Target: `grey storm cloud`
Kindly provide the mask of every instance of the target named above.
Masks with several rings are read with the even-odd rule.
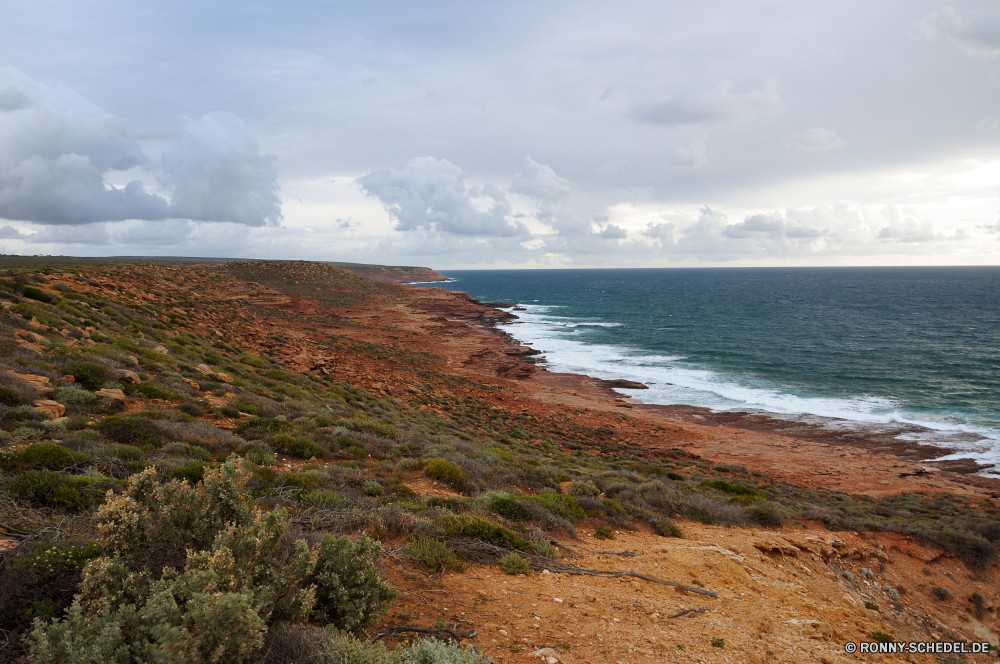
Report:
[[[944,40],[956,44],[966,55],[991,59],[1000,56],[1000,9],[994,8],[964,16],[960,15],[953,6],[946,6],[939,11],[927,15],[917,26],[918,32],[925,38],[932,41]]]
[[[229,221],[252,226],[273,225],[281,220],[275,156],[261,154],[246,125],[232,113],[212,112],[165,137],[166,150],[160,155],[150,157],[128,122],[108,113],[67,87],[48,87],[11,68],[0,68],[0,218],[57,225],[137,219],[150,221],[177,218],[205,221]],[[148,184],[158,193],[149,193],[145,182],[135,179],[118,188],[107,183],[106,177],[116,171],[126,171],[138,166],[157,180]]]
[[[449,161],[432,157],[410,159],[404,168],[378,170],[356,179],[366,194],[379,200],[396,224],[396,228],[403,231],[430,230],[460,235],[505,236],[527,235],[527,230],[522,223],[511,220],[512,210],[504,192],[491,184],[469,188],[465,186],[466,173]]]
[[[660,100],[636,105],[632,112],[635,118],[646,122],[665,125],[677,125],[701,123],[733,122],[756,115],[768,115],[779,112],[784,108],[779,92],[777,79],[768,78],[760,89],[746,92],[735,92],[733,83],[725,81],[715,88],[705,93],[670,96]]]

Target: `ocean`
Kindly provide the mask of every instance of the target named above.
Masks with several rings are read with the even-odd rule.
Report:
[[[1000,267],[943,268],[787,268],[520,270],[440,271],[452,282],[431,285],[465,292],[480,300],[516,303],[518,319],[502,329],[541,352],[550,370],[608,379],[622,378],[647,383],[649,390],[620,390],[638,401],[655,404],[680,404],[718,410],[766,413],[776,418],[799,419],[832,427],[878,428],[883,433],[897,424],[899,439],[948,448],[951,458],[970,458],[994,467],[981,472],[1000,476]]]

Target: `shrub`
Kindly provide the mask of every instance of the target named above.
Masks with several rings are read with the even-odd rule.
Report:
[[[325,458],[329,456],[328,451],[316,443],[305,438],[286,436],[276,436],[274,439],[275,443],[281,450],[294,457],[308,459],[313,457],[320,458]]]
[[[88,405],[96,400],[96,396],[91,392],[75,388],[60,387],[55,389],[55,400],[64,405]]]
[[[84,511],[101,502],[109,489],[116,487],[118,483],[114,480],[84,476],[68,476],[52,471],[29,471],[15,476],[7,485],[7,490],[10,495],[18,499],[57,509],[74,512]]]
[[[94,662],[157,661],[216,662],[243,659],[261,644],[268,624],[279,621],[300,622],[310,614],[315,598],[307,579],[316,567],[317,557],[303,540],[283,549],[288,519],[280,507],[267,514],[251,510],[245,486],[248,476],[237,458],[214,470],[208,470],[198,487],[173,481],[159,486],[153,468],[132,477],[125,495],[112,497],[98,512],[97,521],[103,555],[86,565],[79,593],[62,620],[36,623],[31,636],[34,662],[81,662],[81,653]]]
[[[25,400],[19,391],[7,386],[0,385],[0,404],[8,406],[17,406],[25,403]]]
[[[419,640],[411,645],[401,645],[393,650],[388,650],[382,642],[371,643],[359,639],[350,634],[330,629],[321,648],[322,661],[340,664],[490,664],[493,660],[480,654],[470,645],[463,647],[453,642],[438,641],[432,638]]]
[[[985,617],[987,609],[986,608],[986,604],[984,596],[978,592],[972,592],[971,599],[974,605],[976,611],[977,619],[981,620]]]
[[[89,455],[73,452],[60,444],[45,442],[39,442],[27,446],[16,451],[0,463],[0,468],[9,472],[19,472],[32,467],[40,467],[52,470],[62,470],[89,458]]]
[[[712,637],[710,641],[711,646],[718,648],[725,648],[725,640],[720,637]]]
[[[460,484],[464,482],[466,478],[465,472],[461,467],[454,464],[443,458],[439,457],[430,460],[424,468],[425,475],[433,479],[443,481],[448,484]]]
[[[889,634],[882,631],[874,631],[869,634],[873,640],[880,643],[894,643],[894,637]]]
[[[66,368],[68,373],[73,375],[76,381],[89,390],[97,390],[101,388],[106,380],[108,371],[106,367],[100,364],[94,362],[82,360],[77,360],[69,362]]]
[[[285,432],[293,430],[294,426],[283,417],[268,418],[264,417],[252,416],[247,421],[240,424],[236,430],[238,434],[249,433],[264,435]]]
[[[500,564],[503,571],[510,575],[523,574],[529,574],[531,569],[527,561],[518,554],[513,552],[504,556],[500,560]]]
[[[32,287],[24,287],[21,291],[22,296],[31,299],[45,303],[50,303],[56,299],[55,297],[39,289]]]
[[[549,493],[544,493],[529,497],[531,500],[539,504],[555,516],[574,522],[584,517],[585,512],[578,504],[572,495]]]
[[[679,473],[672,471],[666,472],[666,477],[674,481],[685,481],[685,476]]]
[[[245,365],[256,368],[261,368],[265,366],[265,362],[258,356],[251,353],[244,353],[239,357],[238,361]]]
[[[422,469],[425,465],[424,461],[420,459],[410,458],[402,458],[397,464],[397,469],[404,471],[413,471]]]
[[[298,498],[299,502],[304,505],[328,508],[338,507],[352,502],[333,491],[324,489],[316,489],[301,493]]]
[[[461,565],[455,553],[443,543],[423,535],[419,535],[406,544],[405,551],[408,557],[417,562],[428,571],[434,573],[440,573],[448,569],[460,569]]]
[[[531,543],[505,527],[499,525],[482,518],[464,514],[460,515],[446,514],[439,517],[438,521],[448,535],[452,537],[473,537],[509,549],[515,549],[523,551],[531,551]]]
[[[654,523],[654,529],[658,536],[667,537],[682,538],[683,536],[679,528],[668,519],[662,518],[656,520]]]
[[[701,486],[708,487],[727,493],[739,496],[756,496],[766,498],[766,494],[755,489],[723,480],[701,482]]]
[[[362,631],[373,621],[378,619],[397,595],[390,586],[381,580],[371,559],[381,548],[380,543],[363,535],[353,542],[350,538],[325,535],[320,545],[314,574],[309,578],[316,586],[313,616],[320,620],[332,622],[340,629],[353,632]]]
[[[875,603],[870,601],[865,601],[865,609],[875,611],[880,613],[881,611],[879,605]]]
[[[615,533],[609,529],[605,527],[598,527],[595,531],[594,538],[600,540],[611,540],[615,539]]]
[[[182,398],[177,394],[150,383],[142,383],[138,384],[126,385],[122,391],[129,396],[140,396],[149,399],[159,399],[167,401],[178,401]]]
[[[164,473],[164,477],[167,479],[185,480],[193,484],[195,484],[203,479],[205,468],[205,463],[198,461],[191,461],[179,467],[173,469]]]
[[[275,464],[277,460],[269,445],[261,441],[252,441],[241,446],[239,452],[245,460],[259,466],[269,466]]]
[[[129,445],[142,448],[158,448],[166,439],[161,429],[153,422],[145,418],[134,416],[116,416],[106,418],[96,425],[96,429],[109,439],[120,444]]]
[[[384,495],[385,492],[383,486],[378,481],[372,480],[368,480],[363,483],[361,489],[364,494],[371,497],[376,497]]]
[[[752,521],[761,525],[770,526],[778,526],[782,524],[784,516],[784,512],[778,503],[767,500],[756,500],[744,508],[747,515]]]
[[[521,505],[516,496],[506,493],[494,492],[490,492],[477,499],[486,503],[490,510],[498,514],[511,521],[528,520],[532,517],[531,512]]]
[[[532,547],[535,553],[544,557],[551,559],[556,559],[557,553],[555,546],[547,539],[543,538],[538,538],[533,540],[532,541]]]
[[[587,496],[595,498],[600,495],[600,491],[596,485],[589,480],[586,481],[574,481],[569,483],[565,491],[571,496]]]
[[[946,589],[939,586],[935,586],[932,591],[935,597],[940,601],[950,601],[953,597],[952,593]]]

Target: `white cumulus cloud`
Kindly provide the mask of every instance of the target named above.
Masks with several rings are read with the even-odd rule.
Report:
[[[512,209],[503,191],[490,184],[480,188],[465,186],[466,173],[449,161],[432,157],[421,157],[410,160],[404,168],[379,170],[358,178],[357,182],[368,195],[378,199],[395,222],[397,229],[402,231],[431,230],[459,235],[504,236],[527,235],[527,229],[520,223],[510,219]]]

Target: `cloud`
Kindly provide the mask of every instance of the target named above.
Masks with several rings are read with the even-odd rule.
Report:
[[[28,235],[24,233],[9,225],[0,226],[0,239],[22,239]]]
[[[431,230],[458,235],[505,236],[528,235],[527,229],[519,222],[511,221],[511,207],[503,192],[490,183],[480,188],[467,188],[464,183],[466,174],[451,162],[431,157],[411,159],[403,169],[387,169],[372,172],[356,180],[366,194],[379,199],[400,231]],[[546,193],[544,187],[533,190],[540,194]]]
[[[786,147],[805,152],[817,152],[841,149],[847,143],[834,131],[819,127],[808,130],[801,134],[789,135],[784,142]]]
[[[946,41],[955,44],[962,52],[971,57],[978,57],[992,59],[1000,55],[1000,10],[994,9],[987,12],[975,13],[968,17],[960,16],[952,6],[945,6],[941,11],[930,13],[915,26],[919,35],[930,41]]]
[[[530,157],[525,157],[521,171],[513,176],[509,190],[513,193],[523,194],[543,203],[554,203],[567,198],[572,190],[572,185],[566,180],[557,175],[551,167],[537,163]]]
[[[783,106],[778,89],[777,78],[768,78],[761,89],[743,93],[734,92],[734,86],[731,82],[725,81],[711,91],[694,95],[669,96],[659,101],[642,103],[634,107],[632,113],[635,118],[641,121],[663,125],[735,122],[755,115],[771,115],[782,110]]]
[[[670,154],[668,161],[673,167],[680,168],[698,169],[706,163],[708,150],[706,142],[708,137],[704,134],[702,134],[693,138],[689,145],[680,147]]]
[[[276,225],[281,220],[280,201],[277,194],[277,156],[261,153],[249,129],[236,115],[226,112],[213,112],[187,126],[163,156],[164,182],[173,186],[169,215],[173,217],[206,221],[226,221],[252,226]]]
[[[149,221],[178,218],[212,221],[230,221],[254,226],[276,224],[281,218],[277,189],[276,156],[260,155],[247,127],[231,113],[211,113],[166,137],[167,148],[160,159],[150,158],[128,123],[108,113],[69,88],[46,86],[11,68],[0,68],[0,218],[46,224],[67,225],[136,219]],[[163,194],[147,192],[147,183],[135,179],[118,188],[106,180],[116,171],[128,171],[138,166],[151,175],[150,188]]]
[[[613,224],[609,224],[599,232],[595,233],[595,235],[603,239],[623,239],[627,238],[627,233],[625,229]]]
[[[776,212],[771,214],[757,214],[745,217],[744,221],[726,226],[722,233],[726,238],[741,239],[763,236],[772,238],[810,239],[822,236],[823,232],[805,225],[800,222],[791,227],[787,222],[787,216]]]

